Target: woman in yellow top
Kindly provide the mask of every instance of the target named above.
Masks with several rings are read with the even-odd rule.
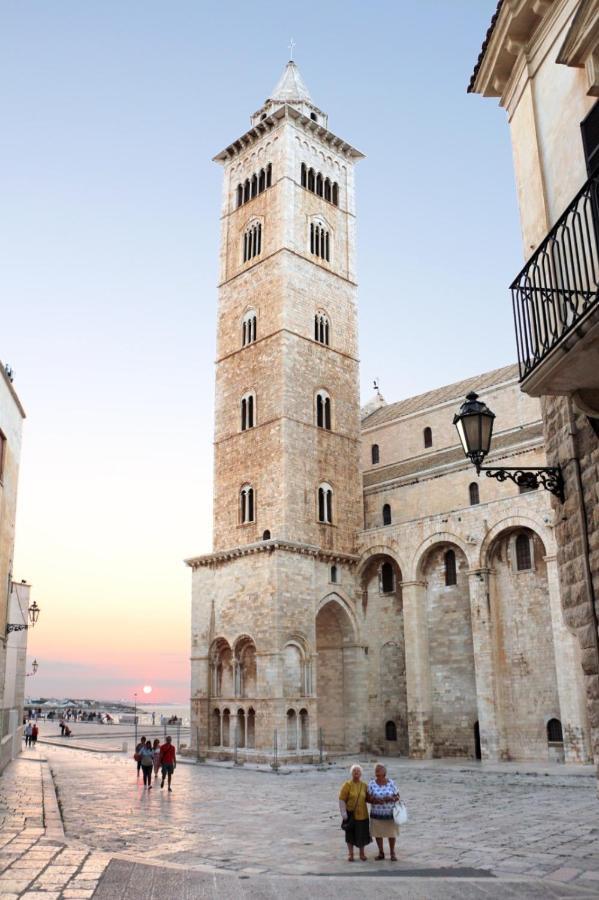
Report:
[[[339,807],[343,819],[341,827],[345,832],[345,837],[348,848],[348,861],[354,861],[354,847],[359,847],[360,860],[365,861],[364,847],[371,843],[372,839],[370,834],[368,809],[366,805],[367,785],[361,780],[362,770],[359,765],[353,765],[350,770],[351,779],[343,783],[339,796]]]

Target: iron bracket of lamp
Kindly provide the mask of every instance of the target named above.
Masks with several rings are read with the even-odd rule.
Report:
[[[502,482],[510,480],[518,486],[534,490],[541,486],[564,503],[564,481],[561,466],[532,468],[526,467],[484,467],[482,464],[490,449],[495,415],[478,397],[475,392],[470,392],[453,420],[457,430],[465,454],[476,468],[477,474],[484,471],[486,476]]]
[[[6,626],[6,636],[12,632],[19,632],[24,630],[28,630],[30,626],[34,627],[39,617],[40,609],[35,600],[28,610],[28,614],[30,625],[25,622],[21,623],[8,623]]]

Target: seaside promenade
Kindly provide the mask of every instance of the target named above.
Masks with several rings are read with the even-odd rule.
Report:
[[[247,898],[361,896],[423,898],[599,897],[599,829],[592,767],[547,766],[519,764],[489,765],[472,762],[388,760],[389,772],[398,781],[412,817],[399,839],[399,862],[374,862],[374,845],[370,846],[368,863],[347,864],[337,808],[337,791],[346,776],[348,761],[342,759],[322,769],[286,767],[277,775],[267,767],[200,764],[182,759],[176,769],[172,795],[159,789],[144,790],[131,757],[131,736],[127,753],[115,752],[100,732],[84,751],[66,743],[42,743],[13,762],[0,780],[0,897],[33,900],[117,900],[216,897]],[[370,774],[374,760],[364,759],[365,774]]]

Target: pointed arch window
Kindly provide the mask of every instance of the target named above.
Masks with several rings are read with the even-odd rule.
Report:
[[[317,342],[329,346],[330,330],[329,320],[326,314],[322,312],[318,312],[315,314],[314,327],[314,338]]]
[[[472,482],[469,486],[469,493],[470,505],[478,505],[480,502],[479,490],[479,486],[477,482]]]
[[[333,492],[331,486],[326,483],[322,483],[318,489],[318,521],[327,524],[332,524],[333,520]]]
[[[453,586],[457,584],[456,554],[452,549],[446,551],[444,556],[445,576],[445,586]]]
[[[380,460],[380,453],[378,444],[372,444],[371,447],[371,460],[373,465],[379,464]]]
[[[339,186],[337,182],[332,182],[330,178],[317,171],[312,168],[308,169],[305,163],[301,163],[300,172],[300,180],[301,186],[321,197],[327,201],[337,206],[339,205]]]
[[[426,427],[423,432],[424,448],[428,448],[432,447],[433,443],[432,431],[430,427]]]
[[[528,535],[524,533],[521,533],[517,535],[515,543],[516,555],[516,567],[517,571],[524,571],[532,569],[532,556],[531,552],[530,539]]]
[[[266,167],[253,174],[242,183],[240,182],[236,188],[236,203],[237,207],[241,206],[261,193],[272,185],[272,165],[270,162]]]
[[[261,253],[262,235],[262,222],[254,222],[245,230],[243,238],[243,261],[244,263],[252,259]]]
[[[384,504],[382,510],[383,525],[386,526],[391,525],[392,523],[391,507],[390,504]]]
[[[240,518],[241,524],[247,524],[255,521],[255,508],[254,491],[252,485],[246,484],[241,488],[240,495]]]
[[[256,341],[257,323],[257,316],[255,310],[251,309],[245,313],[242,322],[242,346],[245,346]]]
[[[330,232],[320,221],[310,223],[310,252],[320,258],[326,261],[330,261]]]
[[[317,427],[327,430],[331,430],[331,400],[329,394],[324,390],[320,390],[316,396],[316,421]]]
[[[253,428],[255,424],[255,395],[252,393],[246,393],[241,400],[241,430],[244,431]]]

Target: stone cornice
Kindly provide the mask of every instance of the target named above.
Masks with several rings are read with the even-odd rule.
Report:
[[[326,550],[315,545],[305,544],[299,542],[271,539],[232,548],[184,560],[185,564],[193,569],[204,567],[216,567],[235,559],[259,553],[271,553],[279,551],[314,557],[324,561],[340,562],[353,566],[357,564],[360,558],[358,555]]]
[[[284,104],[274,112],[258,123],[213,158],[215,162],[225,163],[242,153],[249,147],[261,139],[285,120],[292,119],[305,131],[317,136],[322,143],[328,145],[335,151],[349,159],[357,160],[364,158],[364,154],[327,129],[312,120],[288,104]]]
[[[222,288],[237,279],[281,253],[289,253],[305,261],[311,265],[316,266],[321,270],[350,284],[357,288],[357,282],[333,269],[331,263],[326,264],[317,257],[311,257],[306,253],[301,253],[290,247],[282,246],[260,258],[256,258],[256,262],[247,265],[241,270],[217,283],[217,288]]]
[[[280,335],[290,336],[295,337],[312,344],[316,347],[320,347],[324,351],[334,353],[353,362],[359,363],[359,358],[330,345],[321,344],[312,338],[291,329],[287,327],[283,327],[269,333],[248,344],[243,347],[239,347],[215,359],[215,364],[218,364],[239,354],[244,353],[254,347],[259,346],[261,342],[266,342]]]

